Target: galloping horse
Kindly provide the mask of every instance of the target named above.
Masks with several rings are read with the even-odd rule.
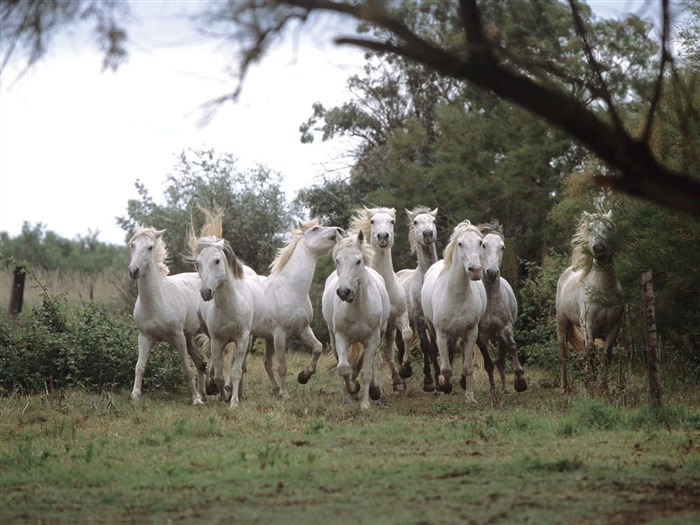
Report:
[[[431,210],[426,207],[418,206],[411,210],[405,210],[408,217],[409,227],[408,235],[411,252],[417,255],[418,266],[414,269],[402,269],[396,275],[404,290],[410,324],[414,332],[419,338],[424,360],[423,374],[424,372],[423,391],[432,392],[436,389],[430,366],[432,362],[436,381],[439,374],[439,365],[437,359],[437,349],[435,341],[435,334],[429,334],[421,300],[421,290],[423,285],[425,272],[438,260],[436,244],[437,233],[436,220],[438,209]],[[403,339],[397,336],[396,341],[399,351],[399,358],[403,356],[402,352],[410,351],[410,348],[404,348]]]
[[[397,330],[403,341],[404,348],[410,348],[412,336],[408,317],[405,293],[394,272],[391,254],[394,238],[395,208],[363,208],[356,210],[351,223],[351,229],[355,231],[363,231],[363,237],[369,241],[374,251],[369,265],[382,276],[390,299],[390,310],[385,337],[386,346],[385,351],[386,359],[390,367],[394,391],[405,386],[405,379],[412,375],[410,351],[404,351],[400,370],[396,367],[394,352]]]
[[[254,334],[266,338],[265,367],[272,386],[273,393],[289,399],[286,383],[286,342],[289,337],[297,337],[312,350],[312,359],[308,367],[298,374],[299,383],[305,384],[315,372],[317,363],[322,353],[323,346],[315,336],[310,326],[313,314],[313,309],[309,296],[309,292],[318,257],[328,254],[345,232],[341,228],[320,226],[317,218],[300,225],[301,229],[292,229],[292,236],[288,243],[278,251],[277,256],[271,265],[271,273],[263,282],[266,307],[265,329]],[[273,369],[273,357],[276,357],[279,383],[275,377]]]
[[[594,374],[596,361],[595,338],[604,338],[604,347],[607,365],[611,361],[613,347],[620,329],[624,307],[622,289],[615,275],[613,259],[615,248],[613,235],[614,227],[611,211],[604,213],[592,213],[583,212],[576,232],[572,238],[572,264],[561,275],[558,282],[556,297],[556,313],[558,352],[561,374],[561,389],[564,394],[569,390],[567,371],[567,340],[576,351],[587,351],[587,380],[590,384]]]
[[[214,236],[208,236],[197,239],[195,250],[198,271],[201,279],[200,293],[203,301],[200,305],[199,312],[200,320],[204,331],[211,339],[211,355],[214,380],[221,400],[227,400],[230,394],[230,408],[235,408],[242,399],[242,378],[245,360],[250,346],[252,333],[260,331],[264,321],[265,305],[261,281],[256,273],[250,268],[242,264],[228,241]],[[224,349],[231,342],[236,343],[231,368],[225,385],[224,374]]]
[[[452,373],[451,356],[457,345],[461,348],[462,364],[462,385],[465,390],[465,401],[470,404],[476,404],[473,391],[473,350],[477,340],[479,323],[486,309],[487,299],[481,276],[482,267],[480,258],[482,235],[467,219],[456,226],[444,251],[444,259],[433,264],[425,275],[421,298],[426,319],[436,334],[436,340],[441,362],[441,373],[438,379],[437,389],[447,394],[452,391],[451,377]]]
[[[489,352],[489,340],[498,340],[498,358],[496,362],[500,377],[502,391],[506,392],[505,369],[505,360],[506,352],[510,355],[515,376],[514,383],[514,388],[518,393],[527,390],[527,384],[522,367],[517,356],[517,347],[513,333],[513,326],[517,317],[518,307],[517,300],[510,284],[500,274],[500,267],[505,247],[502,228],[498,221],[494,221],[488,224],[482,224],[478,226],[483,236],[482,251],[483,281],[487,296],[487,305],[486,310],[479,323],[479,336],[476,342],[483,356],[485,367],[489,376],[491,391],[496,389],[493,372],[494,365]]]
[[[203,404],[204,392],[204,361],[194,342],[194,335],[200,328],[197,312],[199,298],[200,278],[194,271],[170,276],[168,266],[164,263],[168,252],[162,239],[165,230],[137,226],[133,235],[128,243],[131,247],[131,258],[129,266],[129,274],[132,279],[137,280],[138,294],[134,309],[133,317],[139,332],[138,339],[138,348],[139,354],[135,370],[135,378],[131,398],[140,399],[143,377],[151,349],[158,341],[164,341],[175,347],[179,354],[181,371],[191,390],[193,404],[198,405]],[[194,363],[198,373],[198,386],[189,365],[188,354]]]
[[[328,326],[332,348],[338,360],[337,370],[343,381],[343,401],[348,402],[351,396],[358,393],[360,386],[355,379],[358,373],[358,363],[362,362],[362,380],[361,409],[368,409],[370,405],[369,398],[378,399],[381,394],[378,375],[379,371],[375,365],[382,336],[386,331],[387,321],[389,316],[390,300],[380,274],[368,266],[372,251],[371,247],[364,242],[364,234],[360,229],[356,236],[352,235],[340,240],[332,252],[337,268],[326,280],[322,301],[323,316]],[[362,345],[361,351],[356,345]]]

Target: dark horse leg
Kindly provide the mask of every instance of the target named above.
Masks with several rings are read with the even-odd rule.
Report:
[[[496,388],[494,377],[494,363],[490,354],[488,347],[488,341],[484,335],[480,333],[477,340],[477,345],[482,355],[484,363],[484,367],[487,373],[489,378],[490,386],[491,391],[494,391]]]
[[[440,372],[437,360],[437,356],[438,352],[436,347],[434,333],[430,338],[428,334],[428,328],[425,319],[421,317],[416,320],[416,330],[419,337],[421,350],[424,362],[423,371],[424,376],[423,387],[424,392],[434,392],[438,376]],[[433,374],[431,370],[431,363],[433,364],[434,370],[434,375],[435,379],[433,379]]]

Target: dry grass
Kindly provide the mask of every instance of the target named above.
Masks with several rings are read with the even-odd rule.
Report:
[[[89,274],[75,271],[43,270],[38,270],[26,275],[23,308],[24,310],[41,305],[44,292],[65,297],[68,301],[75,302],[91,300],[100,301],[117,301],[121,298],[120,286],[123,281],[116,273],[109,273]],[[7,309],[9,305],[13,283],[13,270],[9,268],[0,269],[0,305],[1,309]]]

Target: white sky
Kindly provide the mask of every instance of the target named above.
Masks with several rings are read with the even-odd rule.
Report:
[[[138,197],[133,183],[141,179],[156,202],[161,202],[166,179],[182,150],[207,148],[236,155],[241,169],[259,163],[281,173],[289,201],[299,188],[311,186],[324,171],[347,168],[343,155],[348,142],[301,144],[298,128],[311,114],[314,101],[332,107],[352,99],[346,88],[347,77],[361,70],[363,53],[356,49],[333,46],[330,35],[338,33],[337,28],[323,35],[304,30],[298,37],[285,40],[248,73],[238,102],[221,106],[206,128],[198,125],[204,103],[230,91],[233,85],[224,68],[233,61],[213,42],[199,37],[183,13],[198,8],[196,0],[176,2],[143,1],[131,4],[132,20],[128,25],[130,59],[115,72],[101,72],[102,56],[90,39],[91,25],[56,41],[43,61],[18,80],[17,72],[25,66],[18,58],[0,79],[0,230],[15,236],[20,233],[23,222],[40,223],[67,239],[99,231],[99,241],[122,244],[127,234],[116,225],[115,217],[126,215],[127,200]],[[625,12],[646,13],[657,10],[658,0],[589,0],[595,11],[606,17]]]
[[[23,222],[41,223],[67,239],[99,230],[99,241],[123,244],[126,233],[118,227],[114,217],[126,215],[127,200],[138,197],[134,184],[139,178],[157,202],[161,202],[166,179],[183,149],[206,149],[235,154],[242,169],[260,163],[282,174],[289,201],[299,188],[311,186],[326,169],[339,169],[346,165],[341,143],[301,144],[298,128],[312,113],[312,103],[319,101],[329,108],[350,99],[345,80],[362,67],[362,51],[333,46],[329,37],[302,32],[300,37],[285,40],[248,73],[238,102],[221,105],[207,126],[199,126],[205,102],[232,91],[233,82],[224,70],[232,61],[214,42],[199,37],[181,13],[195,5],[191,2],[142,2],[131,6],[133,20],[129,25],[129,60],[114,73],[101,71],[102,56],[90,39],[89,26],[83,32],[60,38],[44,60],[19,79],[17,72],[25,65],[18,59],[0,81],[0,229],[14,236],[20,233]]]

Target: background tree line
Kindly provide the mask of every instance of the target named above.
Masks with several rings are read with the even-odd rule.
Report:
[[[302,190],[291,204],[280,190],[280,176],[263,167],[239,172],[232,154],[210,151],[184,152],[168,178],[164,204],[158,204],[138,182],[139,199],[128,202],[126,215],[118,219],[127,236],[136,223],[166,228],[172,273],[193,269],[186,252],[189,230],[202,224],[198,206],[225,208],[224,231],[240,258],[264,275],[293,220],[318,215],[328,224],[347,227],[353,208],[366,205],[394,206],[398,211],[397,238],[393,254],[396,270],[416,265],[406,245],[407,226],[402,210],[420,204],[439,208],[438,250],[442,251],[455,224],[466,218],[476,223],[496,219],[503,223],[507,237],[516,242],[519,260],[520,313],[516,337],[526,361],[552,364],[555,360],[554,297],[557,277],[569,261],[571,237],[581,212],[601,207],[615,211],[618,247],[616,266],[627,299],[628,313],[619,347],[630,355],[643,349],[639,275],[643,268],[653,268],[659,330],[665,352],[664,361],[679,373],[700,372],[700,273],[695,266],[700,254],[700,218],[618,192],[602,190],[594,177],[611,169],[579,141],[537,115],[478,86],[435,71],[423,63],[384,48],[369,49],[364,74],[350,77],[347,84],[354,97],[338,107],[326,108],[320,100],[300,128],[302,142],[346,136],[355,137],[354,165],[346,178],[330,174],[319,184]],[[666,166],[700,180],[700,165],[692,160],[700,149],[699,89],[700,1],[682,2],[687,17],[680,21],[676,35],[678,47],[670,82],[659,93],[659,42],[652,37],[650,25],[634,15],[622,20],[598,20],[584,3],[575,3],[602,71],[591,71],[582,40],[563,3],[543,0],[523,3],[485,2],[479,5],[483,23],[503,48],[519,50],[511,65],[540,80],[548,73],[546,81],[572,95],[585,109],[605,119],[610,117],[607,101],[614,100],[615,115],[634,136],[645,135],[653,155]],[[391,2],[391,14],[415,35],[452,46],[464,39],[455,3],[446,1]],[[396,42],[396,35],[384,26],[363,21],[358,30],[376,41]],[[320,304],[320,290],[332,264],[328,260],[320,262],[311,295],[315,306]],[[243,2],[238,13],[251,13],[250,9],[279,8],[278,2]],[[325,341],[326,330],[317,307],[316,333]],[[3,249],[20,241],[3,237]],[[209,15],[224,23],[223,11]],[[649,130],[650,100],[655,106]],[[522,57],[533,59],[526,68]],[[264,52],[265,40],[256,41]]]

